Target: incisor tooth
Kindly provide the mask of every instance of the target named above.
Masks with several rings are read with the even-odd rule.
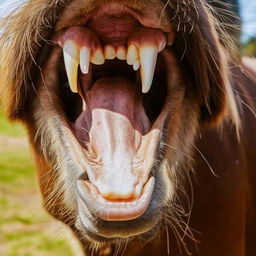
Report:
[[[122,46],[119,46],[116,53],[116,57],[120,60],[126,60],[126,58],[127,52],[126,47]]]
[[[115,59],[116,55],[116,51],[114,47],[110,45],[106,45],[104,48],[104,56],[106,60],[111,60]]]
[[[105,60],[102,49],[100,48],[97,49],[92,53],[91,58],[91,63],[95,64],[96,65],[100,65],[104,64]]]
[[[133,67],[134,71],[135,71],[139,70],[140,66],[140,60],[138,60],[134,63]]]
[[[90,56],[90,50],[86,47],[82,47],[80,51],[80,68],[83,74],[87,74],[89,72]]]
[[[140,54],[141,70],[142,93],[146,93],[150,90],[152,83],[153,80],[156,63],[157,60],[158,50],[157,46],[153,45],[145,45],[140,48]]]
[[[127,61],[128,65],[133,65],[139,58],[139,53],[137,48],[134,44],[130,44],[128,48],[127,55]]]
[[[77,76],[79,61],[79,49],[76,45],[72,40],[69,40],[64,43],[63,49],[64,61],[66,69],[67,75],[71,89],[72,91],[76,93],[77,91]]]

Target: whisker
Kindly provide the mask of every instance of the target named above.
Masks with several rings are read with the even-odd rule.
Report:
[[[214,171],[209,162],[203,154],[199,149],[193,142],[192,145],[200,155],[203,159],[209,168],[212,173],[215,177],[219,177]]]

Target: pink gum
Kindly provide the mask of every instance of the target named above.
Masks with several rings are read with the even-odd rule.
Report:
[[[131,34],[131,35],[128,40],[129,44],[129,45],[134,44],[138,49],[143,45],[156,45],[158,48],[158,52],[162,51],[165,48],[166,44],[166,35],[161,31],[157,29],[145,28],[140,28]]]
[[[119,45],[120,46],[128,45],[133,44],[139,49],[141,46],[146,44],[151,45],[156,45],[159,52],[163,50],[166,45],[166,34],[161,31],[157,29],[146,28],[142,27],[136,28],[136,30],[130,34],[129,38],[125,41],[121,43],[117,43],[113,36],[113,45],[110,40],[107,45],[111,45],[117,49]],[[96,50],[96,49],[101,47],[101,38],[96,34],[89,29],[81,26],[74,26],[67,29],[59,36],[58,41],[59,44],[62,48],[66,41],[71,40],[75,42],[78,47],[86,47],[92,50]]]
[[[72,40],[79,48],[84,47],[86,47],[90,49],[91,50],[95,50],[101,46],[100,40],[98,39],[97,35],[90,30],[84,27],[78,26],[74,26],[65,30],[59,37],[58,42],[61,47],[63,47],[64,43],[69,40]]]

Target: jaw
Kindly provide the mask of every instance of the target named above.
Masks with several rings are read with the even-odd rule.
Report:
[[[49,165],[49,172],[55,169],[56,176],[51,191],[44,194],[45,198],[61,196],[65,214],[56,213],[56,209],[50,209],[49,202],[45,202],[49,211],[64,222],[73,226],[86,237],[96,240],[110,241],[120,238],[128,238],[143,234],[147,237],[162,219],[161,213],[172,200],[174,192],[172,181],[164,156],[169,153],[169,163],[173,160],[177,166],[176,153],[170,151],[166,144],[171,143],[179,148],[184,147],[177,144],[178,138],[187,133],[188,128],[182,126],[187,110],[183,107],[185,88],[175,56],[168,46],[162,49],[150,30],[148,44],[157,48],[158,58],[149,86],[147,77],[141,77],[145,72],[134,71],[126,64],[126,60],[107,59],[102,67],[96,60],[87,67],[88,72],[78,71],[65,58],[65,42],[72,41],[75,45],[68,54],[74,59],[73,53],[81,49],[88,37],[88,31],[82,31],[88,22],[101,45],[103,54],[106,46],[111,45],[117,50],[119,44],[129,44],[129,37],[133,30],[117,40],[102,35],[94,21],[90,23],[90,18],[95,17],[112,20],[113,16],[119,23],[121,14],[125,13],[135,23],[143,24],[139,28],[131,26],[134,30],[145,31],[145,26],[156,29],[165,36],[168,44],[173,33],[167,29],[172,26],[159,26],[148,17],[138,14],[131,8],[114,5],[107,8],[92,8],[85,17],[75,20],[77,14],[68,12],[72,5],[76,5],[75,0],[65,11],[56,28],[56,32],[53,36],[54,43],[48,56],[42,56],[44,60],[42,74],[43,79],[39,78],[37,95],[32,104],[32,109],[35,120],[34,134],[45,158]],[[190,124],[197,119],[197,106],[191,114]],[[139,35],[132,41],[140,49],[139,41],[143,41]],[[46,182],[45,176],[42,180],[42,188]],[[100,49],[94,46],[90,52]],[[167,134],[170,141],[164,141]],[[71,222],[66,221],[68,214]],[[143,69],[143,59],[140,60]],[[118,74],[113,74],[113,68]],[[76,29],[72,30],[74,24]]]

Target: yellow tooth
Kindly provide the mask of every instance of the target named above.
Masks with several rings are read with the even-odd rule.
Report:
[[[63,49],[64,61],[66,69],[67,75],[71,89],[75,94],[77,91],[77,76],[79,61],[79,49],[76,45],[72,40],[69,40],[64,43]]]
[[[126,47],[122,46],[119,46],[116,53],[116,57],[120,60],[126,60],[126,58],[127,52]]]
[[[90,50],[86,47],[82,47],[80,51],[80,68],[83,74],[87,74],[89,72],[90,56]]]
[[[144,45],[139,49],[140,51],[141,73],[142,91],[143,93],[147,93],[150,90],[152,83],[154,75],[157,58],[158,53],[158,49],[157,46],[153,45]]]
[[[111,60],[115,59],[116,55],[116,51],[114,47],[110,45],[106,45],[104,48],[104,55],[106,60]]]
[[[139,53],[137,48],[134,44],[130,44],[132,45],[129,45],[127,53],[127,61],[128,65],[133,65],[139,58]]]
[[[92,53],[91,58],[91,63],[95,64],[96,65],[100,65],[104,64],[105,60],[102,49],[100,48],[97,49],[97,50]]]
[[[135,71],[139,70],[140,66],[140,60],[138,60],[134,63],[133,67],[134,71]]]

